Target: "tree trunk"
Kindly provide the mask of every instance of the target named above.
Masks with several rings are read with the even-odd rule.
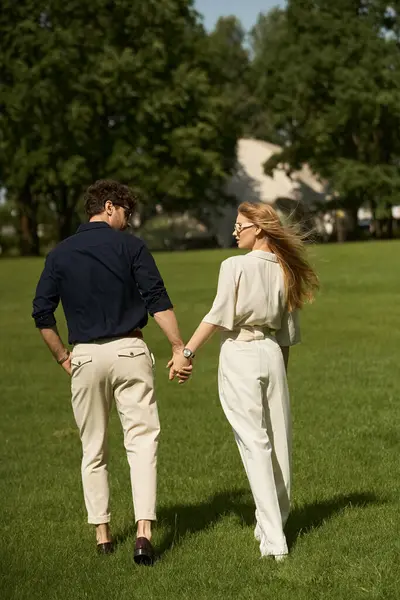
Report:
[[[58,234],[59,242],[66,238],[75,233],[74,226],[75,221],[74,216],[75,216],[74,211],[69,208],[64,210],[63,214],[59,214],[58,230]]]
[[[382,220],[380,219],[375,219],[374,224],[375,235],[376,239],[382,239],[383,234],[382,225]]]
[[[388,219],[387,228],[387,233],[388,239],[393,239],[394,235],[394,227],[393,218],[391,215]]]
[[[392,205],[388,202],[386,204],[387,218],[385,226],[385,230],[386,236],[389,239],[393,239],[393,222],[392,209]]]
[[[358,223],[358,213],[359,207],[357,206],[349,210],[349,213],[351,225],[351,239],[356,240],[360,238],[360,233]]]
[[[347,238],[346,221],[344,217],[337,214],[336,217],[336,223],[337,243],[341,243],[345,242]]]
[[[61,241],[74,233],[79,223],[74,206],[69,203],[68,190],[65,185],[58,190],[58,200],[57,204],[58,210],[58,241]]]
[[[19,221],[19,242],[20,254],[23,256],[40,256],[40,245],[38,233],[37,212],[37,203],[34,198],[28,185],[27,185],[18,197]]]

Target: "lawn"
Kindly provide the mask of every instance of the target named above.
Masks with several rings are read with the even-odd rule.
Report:
[[[198,353],[194,377],[185,387],[167,381],[165,365],[169,356],[169,346],[153,322],[146,329],[146,339],[157,359],[157,384],[162,433],[159,457],[158,522],[153,540],[161,558],[153,568],[136,568],[132,559],[134,532],[128,470],[118,417],[113,410],[110,431],[111,459],[112,526],[118,545],[113,557],[97,557],[92,530],[86,523],[80,480],[80,445],[70,406],[68,378],[50,357],[30,318],[32,296],[43,260],[0,260],[0,363],[1,385],[0,424],[0,492],[2,511],[0,534],[0,600],[161,599],[319,600],[398,599],[400,593],[400,242],[371,243],[315,247],[312,252],[323,286],[315,304],[303,311],[303,343],[292,350],[289,371],[294,427],[293,510],[286,530],[292,554],[282,565],[267,559],[261,560],[253,534],[254,521],[252,500],[232,435],[219,406],[216,382],[218,347],[217,338]],[[184,338],[188,338],[209,307],[214,294],[219,265],[229,252],[207,251],[155,255],[176,308]]]

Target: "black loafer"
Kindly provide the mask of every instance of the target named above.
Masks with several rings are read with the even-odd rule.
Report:
[[[103,555],[105,555],[113,553],[114,549],[114,547],[113,542],[109,542],[101,543],[97,544],[97,550],[98,554]]]
[[[139,537],[136,541],[134,551],[134,560],[136,564],[144,566],[149,566],[153,565],[155,557],[153,548],[151,542],[147,538],[143,537]]]

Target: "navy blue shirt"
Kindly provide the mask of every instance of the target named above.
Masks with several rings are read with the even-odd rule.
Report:
[[[70,344],[89,342],[100,338],[122,337],[135,329],[141,329],[147,324],[148,315],[169,309],[172,305],[154,260],[143,241],[133,235],[112,229],[106,222],[92,222],[80,226],[76,234],[61,242],[47,257],[44,269],[40,278],[33,303],[33,317],[38,328],[50,328],[56,325],[54,313],[61,299],[69,332],[69,340]]]

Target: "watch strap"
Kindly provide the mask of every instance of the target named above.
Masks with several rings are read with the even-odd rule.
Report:
[[[70,351],[68,350],[66,350],[66,354],[60,359],[57,360],[57,363],[60,365],[67,361],[70,356]]]

